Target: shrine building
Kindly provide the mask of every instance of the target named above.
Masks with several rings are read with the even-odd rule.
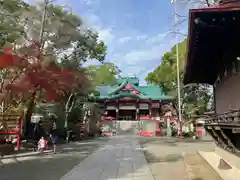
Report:
[[[170,102],[173,98],[164,93],[163,89],[157,86],[147,85],[143,86],[139,85],[139,79],[136,77],[123,77],[118,79],[118,84],[114,86],[100,86],[99,88],[100,96],[98,97],[98,101],[104,113],[104,118],[111,118],[117,120],[137,121],[141,119],[141,117],[147,117],[150,119],[155,119],[161,115],[161,106],[165,104]]]
[[[204,122],[206,130],[213,138],[216,142],[217,146],[240,157],[240,96],[239,92],[240,88],[239,84],[240,76],[240,56],[239,52],[240,28],[240,1],[232,0],[223,0],[218,4],[211,7],[199,9],[191,9],[189,13],[189,21],[188,44],[184,76],[183,81],[184,85],[195,83],[200,84],[207,84],[213,87],[214,111],[204,115]],[[227,159],[230,164],[237,159],[239,164],[240,160],[236,156],[230,160],[230,155],[229,153]]]

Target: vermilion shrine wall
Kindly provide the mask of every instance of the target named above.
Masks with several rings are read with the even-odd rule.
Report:
[[[132,101],[123,101],[115,100],[117,101],[108,102],[104,103],[106,104],[101,106],[104,110],[104,112],[109,111],[109,112],[108,116],[113,115],[113,111],[116,111],[116,118],[118,119],[119,116],[124,116],[123,111],[136,111],[135,120],[139,119],[140,116],[144,116],[149,115],[155,119],[155,118],[160,116],[160,107],[166,102],[160,101],[152,101],[140,100],[140,102],[136,100]],[[114,116],[115,118],[115,113]],[[141,102],[142,101],[144,102]]]

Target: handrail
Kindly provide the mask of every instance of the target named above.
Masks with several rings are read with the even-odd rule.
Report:
[[[0,132],[0,135],[17,135],[17,140],[16,149],[20,149],[20,142],[22,130],[22,119],[21,116],[18,120],[18,124],[16,130],[17,131],[10,131]]]

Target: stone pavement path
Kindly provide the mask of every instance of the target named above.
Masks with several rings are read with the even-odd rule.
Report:
[[[74,168],[68,173],[63,177],[62,176],[61,180],[154,180],[151,172],[137,138],[126,136],[115,136],[117,137],[112,137],[110,141],[103,147],[97,150],[97,151],[87,158],[81,163]]]
[[[22,180],[58,180],[78,164],[95,151],[100,147],[104,146],[108,142],[108,138],[104,137],[105,138],[98,138],[96,139],[77,142],[72,142],[68,144],[61,145],[58,150],[57,154],[50,153],[46,154],[38,154],[24,155],[20,157],[10,158],[4,159],[0,159],[0,180],[15,180],[13,179]]]
[[[149,137],[145,138],[135,137],[132,135],[122,135],[109,138],[100,138],[93,140],[67,144],[66,147],[61,147],[61,151],[56,154],[49,154],[25,156],[9,159],[2,159],[2,166],[0,163],[0,180],[11,180],[15,179],[24,180],[176,180],[208,180],[221,179],[200,157],[196,155],[196,150],[211,150],[215,145],[210,141],[202,142],[186,142],[182,140],[171,138],[153,138]]]

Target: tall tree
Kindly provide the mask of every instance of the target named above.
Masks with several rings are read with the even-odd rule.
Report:
[[[44,55],[51,59],[58,59],[64,56],[67,59],[74,59],[78,61],[78,65],[82,65],[82,61],[86,61],[92,59],[103,61],[106,54],[106,48],[105,43],[99,40],[98,33],[84,27],[82,20],[78,15],[68,11],[63,7],[49,3],[46,10],[46,20],[44,24],[44,29],[42,45]],[[0,25],[0,42],[2,46],[10,43],[18,48],[20,46],[27,44],[33,40],[38,41],[42,24],[42,18],[45,5],[42,3],[37,4],[36,6],[30,5],[20,0],[0,0],[0,8],[1,12]]]
[[[176,68],[177,70],[176,57],[176,46],[174,46],[169,53],[168,51],[163,55],[161,63],[154,71],[149,73],[145,80],[150,84],[155,84],[160,86],[168,93],[172,95],[177,96],[177,73]],[[201,114],[206,111],[209,110],[212,96],[211,89],[208,85],[204,85],[192,84],[184,87],[182,83],[180,84],[181,92],[181,102],[182,102],[181,106],[185,117],[196,114]],[[179,64],[181,83],[182,82],[184,67],[185,62],[186,52],[187,39],[179,43]]]
[[[39,39],[40,32],[42,25],[42,17],[45,6],[44,4],[31,5],[19,0],[1,0],[0,3],[1,13],[3,12],[8,17],[5,19],[0,17],[0,48],[12,46],[18,55],[24,55],[29,62],[35,59],[41,62],[41,66],[46,67],[50,64],[55,64],[59,66],[64,67],[77,72],[76,77],[79,82],[67,91],[72,92],[80,91],[86,87],[82,77],[85,76],[84,68],[80,65],[85,61],[93,59],[103,61],[106,54],[106,47],[104,43],[98,39],[98,33],[88,29],[84,28],[81,18],[78,16],[57,5],[51,4],[47,4],[46,15],[46,20],[44,24],[43,34],[41,43],[39,44],[41,52],[36,54],[36,48],[29,48],[29,44],[37,44]],[[10,81],[16,78],[13,77],[21,77],[23,72],[21,70],[14,68],[4,68],[1,70],[2,84],[7,84],[3,81]],[[32,93],[30,98],[28,98],[28,120],[36,103],[36,93]]]
[[[105,85],[116,85],[117,83],[117,75],[121,72],[119,68],[114,64],[109,62],[106,62],[102,64],[97,66],[92,65],[87,68],[89,74],[89,78],[93,83],[94,86]]]
[[[11,43],[19,43],[23,40],[24,34],[24,28],[26,24],[26,20],[23,19],[23,14],[29,10],[29,5],[25,3],[23,2],[25,1],[13,0],[0,0],[0,47],[1,49],[4,45],[8,45]]]

